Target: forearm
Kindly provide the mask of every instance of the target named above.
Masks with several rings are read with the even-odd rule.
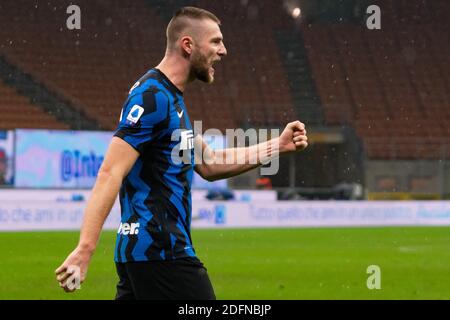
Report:
[[[122,182],[122,178],[109,171],[102,171],[100,170],[90,198],[87,204],[84,215],[83,222],[81,229],[79,244],[80,249],[92,252],[94,251],[98,241],[103,225],[113,206],[120,188]]]
[[[271,158],[279,155],[279,142],[277,138],[248,147],[236,148],[231,148],[213,151],[213,160],[206,164],[208,176],[210,180],[226,179],[243,173],[256,168],[270,161]]]

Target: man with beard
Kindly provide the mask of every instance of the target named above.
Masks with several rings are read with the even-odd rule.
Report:
[[[209,181],[231,177],[257,167],[270,160],[273,156],[302,150],[307,147],[306,127],[299,121],[289,123],[279,137],[250,147],[213,150],[203,141],[200,135],[194,138],[187,110],[183,100],[183,93],[187,84],[197,79],[209,83],[213,82],[214,76],[213,64],[226,56],[227,52],[223,42],[219,19],[207,10],[191,7],[183,7],[175,14],[167,28],[167,46],[165,55],[159,65],[152,69],[134,84],[123,107],[118,128],[110,144],[85,211],[79,242],[76,248],[56,270],[57,280],[66,292],[74,291],[73,281],[74,269],[79,271],[80,283],[85,280],[89,262],[96,247],[103,224],[111,209],[118,193],[121,206],[121,222],[117,235],[115,254],[116,267],[119,278],[116,299],[215,299],[215,294],[205,268],[196,255],[190,234],[191,216],[191,186],[193,170]],[[232,163],[214,160],[230,156],[237,160]],[[209,161],[193,162],[196,155],[208,157]]]

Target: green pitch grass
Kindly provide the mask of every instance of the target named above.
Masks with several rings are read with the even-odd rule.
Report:
[[[210,274],[218,299],[450,299],[450,227],[396,227],[392,228],[342,228],[193,230],[194,245]],[[91,263],[86,281],[77,293],[65,294],[57,285],[54,275],[54,270],[77,243],[78,232],[46,232],[0,233],[0,299],[113,299],[115,292],[116,277],[113,260],[115,233],[110,231],[104,233]],[[367,268],[371,265],[378,265],[381,270],[381,289],[368,290],[367,285]]]

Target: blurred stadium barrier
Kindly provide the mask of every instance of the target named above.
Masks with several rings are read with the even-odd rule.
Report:
[[[374,202],[360,201],[281,201],[270,198],[270,191],[240,190],[240,196],[233,201],[209,201],[204,198],[204,191],[195,190],[193,196],[192,226],[196,228],[281,227],[355,226],[387,226],[410,225],[450,225],[450,206],[448,201],[378,201]],[[84,210],[91,191],[73,190],[3,190],[0,196],[0,231],[49,230],[78,230],[81,225]],[[105,229],[117,229],[120,222],[120,210],[119,203],[117,200],[104,226]]]

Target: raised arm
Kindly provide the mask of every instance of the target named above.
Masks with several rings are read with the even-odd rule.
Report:
[[[214,150],[207,145],[200,136],[195,137],[196,162],[195,171],[206,180],[211,181],[228,178],[241,174],[268,162],[274,157],[298,151],[304,150],[307,146],[307,139],[305,125],[299,121],[294,121],[287,125],[279,137],[252,146],[239,148],[230,148],[218,150]]]
[[[75,249],[55,271],[56,275],[61,287],[67,292],[72,292],[75,288],[69,288],[65,282],[72,272],[72,268],[68,269],[71,266],[78,267],[81,273],[81,283],[85,279],[90,259],[95,250],[103,225],[113,206],[123,180],[131,169],[140,154],[125,141],[115,136],[109,146],[104,160],[100,169],[90,198],[85,209],[83,221],[81,229],[79,243]]]

